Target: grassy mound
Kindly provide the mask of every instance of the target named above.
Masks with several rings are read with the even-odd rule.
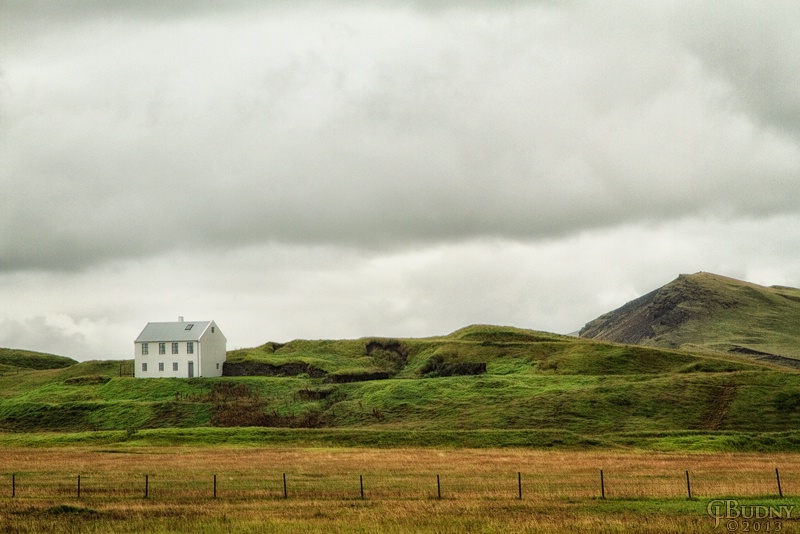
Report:
[[[0,348],[0,373],[4,374],[21,370],[33,370],[56,369],[68,367],[77,363],[75,360],[67,357],[18,349]]]

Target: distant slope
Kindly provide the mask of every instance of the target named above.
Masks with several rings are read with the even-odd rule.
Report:
[[[35,370],[56,369],[68,367],[79,362],[67,357],[18,349],[0,348],[0,372],[7,372],[26,369],[27,370]]]
[[[675,349],[682,348],[707,349],[749,355],[753,357],[780,362],[781,358],[800,359],[800,289],[777,286],[766,287],[714,274],[702,272],[690,275],[681,275],[674,281],[588,323],[579,333],[581,337],[622,343],[662,347]]]

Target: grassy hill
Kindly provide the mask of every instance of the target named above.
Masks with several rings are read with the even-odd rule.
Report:
[[[11,374],[27,370],[33,370],[54,369],[67,367],[75,364],[78,362],[67,357],[31,351],[5,348],[0,348],[0,374]]]
[[[210,440],[259,435],[258,440],[391,445],[402,444],[522,445],[526,446],[652,444],[669,447],[687,440],[700,446],[779,449],[800,448],[800,434],[793,433],[800,423],[800,374],[735,355],[716,355],[603,342],[514,328],[475,325],[441,337],[418,339],[299,340],[284,344],[271,343],[230,353],[226,373],[258,372],[263,376],[229,376],[213,379],[137,379],[119,376],[120,362],[84,362],[67,367],[0,376],[0,432],[90,432],[93,440],[105,432],[117,439],[156,439],[153,433],[180,441],[199,434]],[[255,433],[241,427],[260,428]]]
[[[692,275],[682,275],[666,285],[588,323],[580,332],[580,337],[659,347],[696,349],[744,354],[757,358],[781,362],[781,357],[800,360],[800,289],[776,286],[766,287],[713,274],[700,272]],[[798,364],[791,361],[782,361],[786,364]]]

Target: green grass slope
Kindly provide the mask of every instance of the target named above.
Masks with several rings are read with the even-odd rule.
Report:
[[[800,436],[792,433],[800,424],[800,374],[732,355],[723,356],[603,342],[506,327],[474,325],[441,337],[418,339],[299,340],[230,352],[231,369],[261,372],[263,376],[231,376],[203,379],[138,379],[120,375],[120,361],[78,363],[69,367],[0,376],[0,432],[114,433],[127,439],[157,439],[179,429],[207,429],[193,433],[213,441],[227,435],[213,428],[263,428],[275,442],[310,439],[323,443],[339,440],[355,444],[415,444],[515,445],[526,446],[657,443],[664,449],[679,443],[721,443],[742,448],[742,438],[754,447],[800,448]]]
[[[12,374],[27,370],[35,370],[54,369],[67,367],[78,363],[71,358],[44,353],[17,349],[0,348],[0,374]]]
[[[776,286],[766,287],[709,273],[697,273],[692,275],[682,275],[674,281],[587,324],[580,332],[581,337],[625,343],[672,348],[686,348],[739,353],[767,360],[771,355],[800,360],[800,289]]]

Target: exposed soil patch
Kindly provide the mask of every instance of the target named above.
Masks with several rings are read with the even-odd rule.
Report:
[[[446,362],[442,356],[437,355],[430,358],[423,367],[419,371],[420,375],[428,378],[452,376],[475,375],[486,373],[487,364],[484,362]]]
[[[399,341],[395,340],[371,340],[366,343],[365,350],[366,354],[374,359],[388,363],[395,372],[399,372],[407,364],[410,348]]]
[[[327,372],[304,362],[293,362],[275,365],[266,362],[248,361],[243,362],[225,362],[223,365],[223,376],[268,376],[279,377],[296,376],[305,374],[312,378],[321,378],[327,375]]]
[[[323,382],[326,383],[346,383],[375,380],[383,380],[391,378],[392,374],[382,371],[377,372],[349,373],[340,373],[327,375]]]
[[[303,400],[323,400],[327,398],[336,391],[334,388],[320,389],[315,389],[306,388],[300,389],[297,393],[298,397]]]

